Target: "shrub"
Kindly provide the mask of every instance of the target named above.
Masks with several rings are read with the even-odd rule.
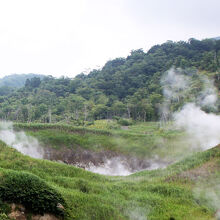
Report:
[[[131,120],[127,119],[124,119],[122,118],[118,120],[118,124],[122,125],[123,126],[129,126],[133,124]]]
[[[86,124],[87,126],[94,125],[94,121],[88,121]]]
[[[36,176],[28,173],[11,171],[6,172],[4,171],[1,173],[2,177],[0,181],[0,198],[4,201],[11,203],[15,203],[24,205],[26,209],[38,214],[49,213],[54,213],[52,214],[63,216],[65,212],[56,206],[60,203],[65,206],[64,200],[59,193],[52,188],[47,185],[43,180]]]
[[[1,213],[0,216],[0,220],[10,220],[10,219],[5,213]]]
[[[5,203],[4,202],[0,200],[0,213],[5,213],[8,214],[11,210],[11,206],[10,208],[9,204]],[[1,216],[0,219],[1,220]]]
[[[111,118],[117,121],[121,120],[120,119],[120,117],[118,116],[114,116]]]

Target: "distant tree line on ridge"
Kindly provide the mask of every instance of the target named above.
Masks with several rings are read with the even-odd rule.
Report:
[[[64,77],[58,78],[47,76],[43,78],[35,77],[26,80],[25,85],[21,88],[17,89],[5,86],[0,88],[0,119],[25,122],[62,122],[80,124],[98,119],[127,118],[135,120],[144,121],[158,120],[160,117],[160,107],[163,102],[162,85],[161,87],[160,80],[163,73],[172,67],[179,67],[189,71],[197,69],[201,73],[214,76],[215,84],[220,89],[220,73],[219,69],[220,49],[220,40],[207,39],[200,41],[193,38],[186,42],[182,41],[176,42],[168,41],[160,45],[153,46],[149,51],[145,52],[142,49],[134,50],[125,58],[118,58],[108,61],[101,70],[94,69],[87,75],[82,73],[78,75],[73,79]],[[172,110],[178,110],[186,99],[179,103],[172,103]],[[195,83],[195,91],[201,90],[200,85]]]

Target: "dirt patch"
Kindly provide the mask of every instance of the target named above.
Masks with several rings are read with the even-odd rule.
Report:
[[[188,178],[192,180],[195,180],[199,178],[207,178],[211,175],[215,173],[216,171],[220,169],[220,165],[218,164],[216,160],[211,160],[213,161],[209,161],[202,165],[202,166],[192,169],[191,170],[182,172],[179,176],[184,178]]]
[[[14,204],[14,203],[10,205],[11,207],[11,211],[8,216],[9,218],[17,220],[25,220],[29,219],[34,220],[59,220],[58,218],[51,214],[37,215],[32,215],[31,214],[31,218],[27,216],[30,216],[29,214],[23,205],[18,204]]]
[[[220,164],[218,159],[214,159],[211,161],[209,161],[205,163],[200,166],[197,167],[190,170],[185,171],[179,174],[168,178],[167,181],[173,181],[177,179],[179,180],[180,179],[187,180],[196,181],[199,179],[206,179],[210,178],[210,176],[214,175],[216,172],[220,170]]]
[[[70,149],[62,146],[62,150],[58,150],[53,148],[46,148],[44,156],[44,159],[53,160],[60,162],[62,162],[68,164],[80,166],[80,164],[82,168],[90,164],[96,165],[102,164],[105,162],[106,158],[110,158],[118,156],[116,152],[108,151],[95,152],[88,150],[83,149],[79,147],[78,147],[74,149]]]

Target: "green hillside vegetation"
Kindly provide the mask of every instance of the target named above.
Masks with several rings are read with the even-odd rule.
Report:
[[[41,79],[45,76],[43,75],[37,74],[33,74],[31,73],[29,74],[13,74],[6,76],[2,78],[0,78],[0,88],[3,87],[5,87],[20,88],[24,86],[27,79],[31,79],[35,77],[37,77]]]
[[[35,77],[41,79],[43,79],[44,76],[39,74],[13,74],[0,78],[0,97],[8,97],[19,88],[24,87],[25,85],[26,80],[27,80],[31,79]]]
[[[15,91],[7,91],[5,88],[0,91],[0,118],[20,122],[58,122],[69,123],[77,125],[84,125],[88,120],[91,124],[94,120],[101,119],[110,119],[115,117],[128,118],[137,121],[153,121],[160,119],[160,107],[164,100],[162,92],[162,87],[160,83],[161,77],[165,72],[172,67],[184,69],[184,74],[189,75],[194,73],[194,76],[189,94],[198,94],[202,89],[202,84],[198,83],[200,75],[205,75],[211,78],[215,79],[215,85],[220,89],[219,74],[220,40],[208,39],[200,41],[192,38],[187,42],[182,41],[176,42],[168,41],[160,45],[153,46],[149,51],[145,52],[141,49],[131,51],[130,55],[125,58],[118,58],[108,61],[101,70],[92,70],[88,75],[80,74],[73,79],[62,77],[58,79],[49,76],[42,79],[35,77],[26,81],[25,86]],[[184,102],[193,100],[194,96],[189,96],[172,104],[171,109],[174,111],[180,108]]]
[[[50,212],[62,217],[63,214],[65,219],[139,219],[137,218],[150,219],[190,219],[193,215],[193,219],[213,219],[216,209],[211,206],[210,200],[204,196],[203,187],[209,187],[213,190],[216,186],[220,179],[220,146],[212,149],[195,155],[170,166],[164,170],[144,171],[125,177],[109,177],[96,174],[71,166],[50,161],[33,159],[20,153],[0,142],[0,164],[1,170],[0,193],[2,201],[0,205],[1,216],[9,212],[8,203],[13,202],[20,203],[26,205],[30,212]],[[64,213],[57,209],[55,205],[59,200],[65,207]],[[34,200],[31,199],[30,195],[34,196]],[[54,202],[46,202],[50,200]],[[29,204],[31,200],[33,204]]]
[[[182,158],[182,153],[187,149],[188,154],[192,153],[188,146],[189,143],[185,140],[186,134],[182,131],[172,128],[171,124],[169,124],[165,127],[161,128],[159,123],[157,122],[136,123],[135,125],[128,126],[126,130],[121,129],[121,126],[114,121],[99,120],[94,123],[96,124],[85,127],[76,126],[76,127],[70,125],[64,124],[22,123],[18,123],[14,125],[15,128],[25,130],[27,134],[35,137],[38,139],[42,146],[51,147],[62,152],[65,147],[74,150],[79,148],[89,150],[93,152],[111,151],[121,155],[133,156],[141,159],[146,158],[151,158],[156,155],[171,161],[178,158]],[[177,147],[181,144],[181,148]],[[186,153],[184,153],[185,157]]]

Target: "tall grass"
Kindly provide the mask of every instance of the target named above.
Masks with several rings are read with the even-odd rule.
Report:
[[[210,161],[220,162],[220,148],[218,147],[205,152],[199,153],[191,157],[169,167],[163,170],[149,171],[145,171],[126,177],[108,177],[96,174],[71,166],[44,160],[39,160],[30,158],[19,153],[15,150],[6,146],[4,143],[0,142],[0,164],[2,181],[0,181],[0,186],[5,186],[4,178],[8,178],[15,179],[14,186],[19,188],[20,192],[28,195],[32,187],[26,187],[25,181],[29,179],[34,180],[35,184],[36,192],[39,192],[39,197],[34,198],[36,203],[44,201],[43,197],[45,193],[40,191],[44,188],[41,184],[46,184],[45,186],[50,188],[64,199],[65,207],[65,215],[64,219],[96,219],[101,220],[106,219],[134,219],[134,215],[138,219],[180,219],[205,219],[203,220],[213,219],[215,210],[209,207],[204,203],[199,203],[193,193],[194,182],[189,179],[183,179],[179,174],[183,172],[187,172],[203,165]],[[0,202],[0,210],[2,217],[5,211]],[[28,198],[24,197],[20,202],[26,204]],[[4,206],[6,201],[5,194],[0,196],[4,201]],[[13,183],[7,185],[10,193],[10,187],[13,187]],[[220,174],[220,168],[215,171]],[[209,175],[205,178],[209,181]],[[16,195],[12,189],[12,195]],[[10,201],[17,201],[12,198]],[[19,182],[16,182],[18,177]]]
[[[84,149],[95,151],[101,151],[110,150],[117,153],[142,158],[146,158],[153,157],[155,154],[161,157],[172,158],[175,153],[175,156],[181,156],[181,152],[178,152],[178,148],[173,148],[178,145],[184,145],[184,141],[180,143],[181,136],[185,135],[181,132],[170,129],[163,129],[162,131],[157,122],[149,122],[147,123],[142,123],[129,126],[129,130],[117,129],[108,129],[106,124],[105,130],[101,130],[96,128],[76,127],[70,125],[58,124],[45,124],[23,123],[14,124],[15,129],[23,129],[30,135],[37,137],[43,146],[48,146],[62,150],[63,147],[72,148],[80,147]]]

